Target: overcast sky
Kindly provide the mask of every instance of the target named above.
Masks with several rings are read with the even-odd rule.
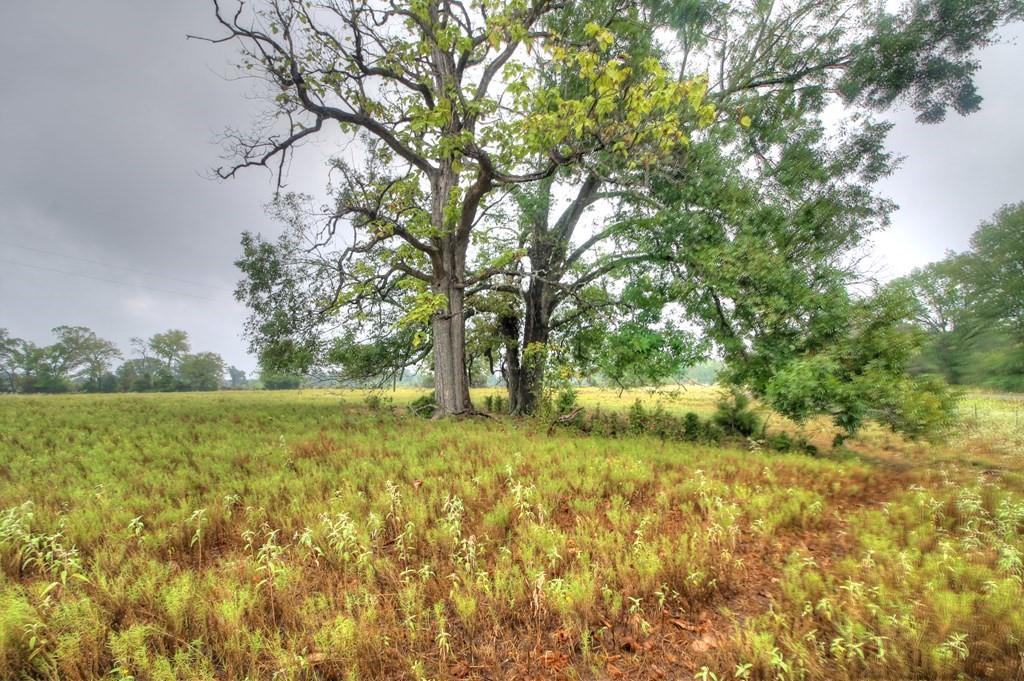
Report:
[[[208,179],[220,153],[214,138],[227,125],[246,127],[258,105],[245,97],[251,86],[224,80],[231,49],[185,40],[185,33],[215,32],[207,0],[53,0],[16,3],[1,1],[0,84],[0,327],[40,343],[50,343],[49,329],[60,324],[85,325],[128,350],[129,339],[172,328],[188,330],[195,351],[217,351],[230,363],[251,371],[255,364],[240,337],[246,311],[232,299],[240,231],[277,232],[262,210],[273,189],[269,176],[255,170],[227,183]],[[915,125],[911,113],[897,112],[890,147],[907,158],[899,172],[881,186],[900,206],[889,231],[875,240],[873,268],[886,279],[965,247],[974,227],[1004,203],[1024,200],[1024,143],[1021,27],[1003,32],[1017,41],[986,50],[978,83],[985,99],[981,113],[935,126]],[[323,153],[309,148],[290,178],[295,189],[320,191]]]

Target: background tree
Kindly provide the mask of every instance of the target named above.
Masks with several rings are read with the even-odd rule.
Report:
[[[21,343],[20,339],[14,338],[9,335],[9,331],[5,328],[0,328],[0,380],[0,392],[17,392],[17,379],[18,371],[17,356],[18,349]]]
[[[959,254],[950,254],[943,260],[916,271],[905,280],[918,299],[918,311],[915,320],[926,336],[923,352],[914,369],[919,372],[933,371],[944,375],[953,383],[980,385],[1003,389],[1024,390],[1024,251],[1024,203],[1002,207],[990,221],[982,223],[972,236],[970,250]]]
[[[76,390],[91,392],[130,392],[192,390],[218,390],[224,379],[225,363],[219,355],[211,352],[187,353],[187,333],[178,329],[152,335],[151,339],[132,338],[132,345],[141,356],[126,360],[112,373],[113,361],[122,355],[114,344],[97,336],[90,328],[79,326],[62,326],[52,329],[57,342],[43,346],[11,336],[6,329],[0,329],[0,392],[52,393]],[[244,372],[232,367],[236,387],[245,380]]]
[[[81,326],[61,326],[52,330],[58,341],[52,349],[55,360],[55,369],[63,378],[79,383],[86,391],[102,391],[114,389],[107,375],[114,360],[123,357],[120,351],[113,342],[98,337],[91,329]]]
[[[1024,202],[1002,207],[990,221],[983,223],[971,237],[971,252],[966,257],[966,275],[970,283],[971,292],[980,315],[997,322],[1013,334],[1018,343],[1024,343]]]
[[[18,381],[19,392],[30,393],[58,393],[67,392],[71,386],[61,371],[61,359],[57,356],[54,346],[48,346],[42,347],[30,341],[21,340],[15,352],[15,361],[20,374]]]
[[[212,352],[203,352],[195,354],[189,354],[182,357],[178,369],[178,377],[184,390],[199,391],[211,391],[220,389],[226,365],[220,355]]]
[[[239,389],[244,388],[247,384],[246,372],[232,365],[228,367],[229,381],[230,387],[233,389]]]
[[[174,371],[177,366],[183,358],[190,350],[187,331],[172,329],[165,332],[154,334],[148,341],[148,348],[155,356],[163,361],[168,371]]]
[[[925,331],[926,341],[915,367],[918,373],[936,373],[952,384],[962,384],[970,379],[970,358],[986,328],[985,320],[979,315],[972,304],[972,295],[965,273],[966,260],[951,254],[947,259],[918,269],[902,280],[915,298],[913,321]]]

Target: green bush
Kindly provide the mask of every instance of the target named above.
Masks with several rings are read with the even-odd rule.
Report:
[[[392,401],[391,397],[386,398],[376,393],[370,393],[364,398],[364,402],[371,411],[379,411],[390,405]]]
[[[410,403],[409,409],[412,414],[424,418],[428,418],[432,417],[436,406],[436,397],[435,392],[431,391],[430,393],[417,398]]]
[[[555,402],[555,412],[560,415],[566,414],[573,410],[577,405],[577,392],[572,387],[568,387],[558,393]]]
[[[768,436],[765,440],[766,446],[770,449],[779,452],[797,452],[812,455],[817,455],[818,451],[817,447],[811,443],[803,436],[792,436],[785,432],[779,432]]]
[[[768,437],[765,442],[768,448],[780,452],[787,452],[791,450],[793,446],[793,440],[786,432],[779,432]]]
[[[714,444],[719,443],[723,440],[726,434],[723,429],[712,420],[709,420],[703,423],[702,434],[702,439],[706,442]]]
[[[682,438],[687,441],[694,442],[700,439],[703,429],[700,417],[695,412],[689,412],[683,417],[682,430]]]
[[[745,394],[737,391],[733,391],[718,401],[716,411],[712,417],[712,422],[720,428],[726,435],[737,435],[745,437],[750,437],[757,431],[760,425],[760,419],[751,409],[751,398]]]
[[[631,407],[628,416],[628,428],[629,432],[637,434],[644,433],[647,429],[647,415],[642,403],[638,398]]]

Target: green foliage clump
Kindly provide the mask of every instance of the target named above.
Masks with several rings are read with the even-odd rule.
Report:
[[[869,418],[911,438],[940,439],[954,421],[957,396],[940,380],[912,377],[908,372],[909,363],[920,347],[921,335],[905,325],[912,313],[914,300],[905,285],[897,284],[879,290],[872,298],[850,302],[849,327],[846,333],[815,352],[808,352],[781,365],[765,383],[764,395],[766,404],[800,424],[815,414],[828,414],[844,432],[841,438],[856,433]]]
[[[484,407],[486,412],[496,414],[508,414],[508,400],[503,394],[487,394],[484,398]]]
[[[260,375],[260,379],[265,389],[270,390],[290,390],[299,388],[302,384],[302,377],[298,375],[268,370],[264,370]]]
[[[412,401],[409,405],[409,410],[413,415],[425,418],[430,418],[433,414],[437,404],[435,392],[431,391],[430,393],[421,396]]]
[[[748,437],[753,436],[760,424],[760,419],[751,408],[752,401],[750,397],[744,393],[735,390],[719,399],[716,410],[711,421],[727,434]]]
[[[957,422],[957,407],[962,398],[962,392],[951,388],[939,377],[926,375],[909,380],[896,382],[888,392],[884,394],[878,408],[876,419],[882,423],[912,439],[938,439],[950,431]]]
[[[392,397],[386,397],[375,392],[371,392],[365,397],[364,401],[367,407],[372,411],[380,411],[390,406],[393,401]]]
[[[742,435],[734,429],[725,429],[713,419],[701,419],[697,413],[690,412],[681,417],[671,414],[659,403],[652,411],[645,408],[643,402],[638,399],[633,402],[624,416],[615,410],[603,411],[599,408],[585,415],[582,410],[570,421],[560,420],[554,423],[559,426],[572,428],[585,433],[610,437],[649,435],[663,440],[712,444],[721,444],[729,438]],[[739,417],[743,421],[748,418],[745,414]]]
[[[787,452],[796,452],[808,454],[813,456],[818,454],[818,448],[813,444],[803,435],[798,435],[794,436],[784,431],[781,431],[767,436],[764,441],[765,445],[771,450],[782,453]]]
[[[647,414],[642,402],[638,398],[630,408],[628,416],[629,432],[636,434],[643,433],[647,428]]]
[[[576,408],[578,395],[576,391],[571,385],[558,392],[554,401],[554,409],[556,414],[562,415],[567,414]]]
[[[688,441],[695,442],[701,437],[703,426],[700,418],[695,412],[688,412],[683,416],[682,431],[683,439]]]

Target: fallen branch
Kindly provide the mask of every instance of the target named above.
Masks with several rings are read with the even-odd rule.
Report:
[[[583,410],[583,406],[578,406],[570,412],[560,416],[552,421],[547,432],[548,436],[552,435],[557,425],[565,423],[569,423],[573,421],[579,413]]]

